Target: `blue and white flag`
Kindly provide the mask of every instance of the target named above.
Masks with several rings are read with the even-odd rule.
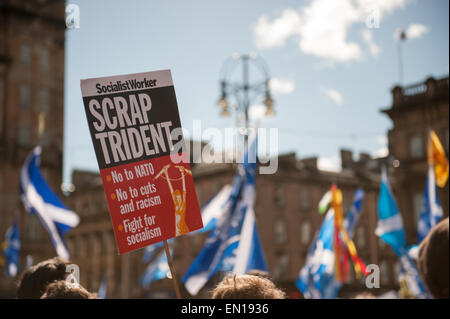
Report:
[[[443,216],[443,210],[440,203],[438,196],[438,187],[436,183],[434,168],[430,164],[428,171],[424,194],[423,199],[421,211],[418,223],[418,244],[420,244],[430,231],[439,221]]]
[[[20,240],[18,223],[17,219],[16,219],[11,227],[7,231],[5,237],[5,245],[4,254],[6,258],[6,272],[7,276],[11,277],[15,277],[17,275],[19,263]]]
[[[149,264],[140,279],[140,283],[142,287],[148,287],[152,283],[161,279],[170,278],[170,269],[168,263],[167,257],[163,248],[157,255],[154,261]],[[171,253],[172,255],[172,251],[170,249]]]
[[[389,181],[387,177],[386,169],[383,167],[382,171],[380,188],[377,211],[378,211],[378,222],[375,234],[392,247],[395,253],[399,256],[405,253],[407,249],[406,244],[405,233],[403,225],[403,221],[394,197],[391,188]]]
[[[27,158],[22,168],[20,179],[20,190],[22,200],[27,211],[31,214],[36,214],[49,234],[51,241],[55,248],[58,256],[69,260],[70,255],[66,244],[64,240],[64,235],[72,228],[78,225],[79,221],[78,215],[74,212],[68,209],[60,200],[47,184],[40,171],[39,165],[41,152],[41,149],[38,145]]]
[[[97,295],[98,295],[98,299],[106,299],[107,289],[107,276],[105,273],[100,284]]]
[[[267,268],[259,241],[253,242],[259,239],[255,225],[253,208],[255,195],[256,159],[256,130],[252,130],[248,140],[248,148],[245,154],[243,163],[238,166],[238,171],[234,179],[230,194],[223,211],[218,217],[216,226],[209,235],[202,250],[187,271],[183,278],[184,285],[191,295],[196,295],[205,284],[219,271],[227,271],[243,273],[251,267],[252,269],[267,270]]]
[[[390,186],[385,168],[383,167],[382,172],[382,176],[378,204],[378,224],[375,233],[385,242],[390,245],[400,260],[400,265],[399,280],[406,279],[409,291],[417,298],[429,298],[429,294],[426,289],[420,277],[416,266],[409,256],[409,252],[410,248],[406,246],[406,241],[402,218],[398,208]]]
[[[333,248],[334,226],[334,210],[330,208],[315,239],[312,244],[307,255],[305,264],[299,274],[296,284],[298,288],[303,294],[306,299],[328,299],[337,298],[340,289],[342,284],[336,280],[334,272],[334,252]],[[351,239],[353,235],[361,213],[362,202],[364,197],[364,193],[360,188],[354,193],[353,203],[349,213],[343,223]]]
[[[163,241],[144,247],[143,259],[144,263],[146,263],[150,262],[153,257],[158,250],[164,246]],[[171,240],[171,239],[167,242],[169,243]]]
[[[208,232],[212,230],[216,225],[217,221],[227,208],[227,204],[231,194],[232,190],[232,185],[227,184],[216,194],[209,199],[203,206],[201,209],[201,213],[204,227],[197,232]],[[196,232],[193,232],[189,234],[195,234]]]
[[[432,297],[427,290],[421,278],[415,263],[408,254],[404,254],[399,258],[400,262],[399,281],[405,280],[406,282],[408,289],[412,294],[415,298],[422,299],[428,299]]]

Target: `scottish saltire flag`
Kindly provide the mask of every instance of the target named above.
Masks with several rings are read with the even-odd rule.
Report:
[[[399,211],[389,183],[387,176],[386,170],[383,166],[382,172],[382,176],[378,204],[378,224],[375,233],[385,242],[390,245],[400,260],[400,265],[399,280],[406,279],[410,292],[417,298],[429,298],[429,295],[420,277],[416,266],[409,256],[409,249],[406,244],[405,234],[402,217]]]
[[[256,159],[256,130],[251,130],[248,140],[248,149],[244,156],[243,163],[238,166],[238,171],[233,181],[232,189],[222,214],[218,217],[216,226],[209,235],[202,250],[187,271],[183,278],[184,285],[191,295],[196,295],[205,284],[219,271],[235,271],[244,272],[250,267],[254,269],[267,270],[261,247],[259,242],[251,242],[259,239],[255,228],[253,208],[255,195]],[[246,233],[249,229],[252,233]],[[243,226],[246,220],[245,229]]]
[[[163,248],[157,255],[157,256],[153,262],[149,264],[140,279],[140,283],[142,287],[148,287],[152,283],[158,280],[166,278],[170,276],[170,271],[166,254]],[[170,249],[171,253],[172,255],[172,251]]]
[[[98,295],[98,299],[106,299],[107,287],[107,276],[105,273],[100,284],[97,295]]]
[[[438,187],[436,183],[434,170],[432,166],[429,166],[423,199],[421,211],[418,223],[418,243],[420,244],[430,231],[439,221],[443,216],[443,210],[440,203],[438,196]]]
[[[27,211],[31,214],[36,214],[49,234],[51,241],[55,248],[58,256],[69,260],[70,255],[63,236],[72,228],[78,225],[79,221],[78,215],[66,207],[55,194],[48,185],[41,174],[39,166],[41,153],[41,149],[38,145],[27,158],[22,168],[20,179],[20,190],[22,200]]]
[[[260,241],[256,223],[255,212],[254,214],[253,206],[249,206],[245,216],[242,228],[238,247],[236,253],[235,259],[232,272],[239,275],[244,274],[255,269],[266,271],[268,271],[268,269]]]
[[[5,245],[4,254],[6,259],[5,264],[6,272],[7,276],[11,277],[15,277],[17,275],[19,262],[20,240],[18,223],[17,218],[11,227],[7,231],[5,237]]]
[[[164,246],[163,241],[162,241],[160,242],[159,242],[149,246],[144,247],[143,260],[146,263],[150,262],[150,261],[158,250]],[[168,244],[170,244],[172,239],[169,239]]]
[[[399,256],[405,253],[407,248],[406,243],[403,221],[394,197],[391,188],[389,181],[387,177],[386,169],[382,167],[381,182],[377,209],[378,213],[378,222],[375,234],[381,238],[385,242],[391,246],[395,253]]]
[[[207,232],[212,230],[216,225],[217,221],[224,212],[227,207],[227,204],[231,195],[232,187],[231,185],[227,184],[216,194],[213,196],[205,203],[201,209],[201,213],[204,226],[202,229],[198,230],[198,232]],[[191,233],[195,234],[196,232]]]
[[[400,283],[403,280],[407,283],[408,289],[412,294],[415,298],[422,299],[428,299],[432,297],[427,290],[421,278],[415,263],[408,254],[403,254],[399,259],[400,264],[399,279],[398,277]]]
[[[334,231],[334,210],[330,207],[319,231],[316,235],[315,239],[312,244],[307,255],[305,264],[299,274],[296,284],[298,288],[303,294],[305,298],[312,299],[328,299],[337,298],[339,290],[342,284],[337,281],[335,276],[333,243]],[[350,239],[353,235],[361,213],[362,202],[364,197],[364,192],[359,188],[354,195],[352,207],[344,220],[343,224],[346,228]]]

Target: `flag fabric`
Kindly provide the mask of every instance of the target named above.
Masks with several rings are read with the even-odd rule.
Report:
[[[238,247],[236,252],[236,256],[232,273],[240,275],[255,269],[267,271],[268,269],[265,259],[262,247],[261,245],[257,228],[255,214],[253,209],[253,205],[248,207],[243,223]],[[252,195],[253,199],[254,195]]]
[[[379,194],[377,211],[378,213],[378,222],[375,233],[378,236],[385,242],[391,246],[395,253],[399,256],[405,253],[406,249],[406,244],[405,233],[403,225],[403,221],[394,197],[391,188],[389,181],[387,177],[386,169],[383,166],[382,170],[380,190]]]
[[[7,231],[5,237],[5,246],[4,250],[6,274],[10,277],[14,277],[17,275],[19,264],[20,239],[19,232],[19,228],[17,218],[11,227]]]
[[[219,271],[244,272],[249,268],[263,270],[267,269],[257,233],[253,209],[255,195],[256,159],[256,130],[250,130],[248,141],[248,148],[244,156],[243,163],[238,166],[238,171],[233,181],[232,188],[228,199],[225,203],[223,212],[217,220],[216,225],[207,238],[203,248],[183,277],[184,285],[191,295],[196,295],[205,284]]]
[[[430,299],[431,297],[424,284],[421,278],[415,263],[408,254],[403,254],[399,259],[400,262],[399,281],[401,284],[402,282],[406,283],[407,289],[412,296],[419,299]]]
[[[170,278],[170,269],[168,263],[167,257],[163,248],[156,256],[154,261],[149,264],[140,279],[140,283],[142,287],[146,287],[150,286],[154,282],[166,278]],[[172,251],[169,246],[170,253],[172,257]]]
[[[406,244],[405,234],[402,217],[399,211],[389,183],[387,176],[386,170],[383,166],[382,172],[380,190],[378,202],[378,224],[375,233],[385,242],[389,244],[399,258],[400,262],[399,282],[406,282],[409,291],[416,298],[429,298],[429,294],[426,289],[424,284],[418,273],[417,267],[411,259],[409,255],[410,249]]]
[[[79,221],[78,215],[66,207],[48,185],[42,175],[39,166],[41,153],[41,149],[38,145],[27,158],[21,170],[20,185],[21,198],[27,211],[31,214],[36,214],[49,234],[51,241],[55,248],[58,256],[69,260],[70,255],[63,236],[72,228],[78,225]]]
[[[231,185],[227,184],[216,194],[213,196],[205,203],[201,209],[202,218],[204,227],[197,232],[207,232],[212,230],[216,225],[217,221],[224,212],[227,206],[228,201],[230,197],[232,189]]]
[[[434,131],[430,130],[429,138],[427,147],[428,161],[428,166],[433,166],[437,185],[442,188],[444,187],[448,179],[449,173],[449,162],[445,155],[445,151],[438,137]]]
[[[434,131],[431,130],[429,136],[427,148],[428,162],[428,170],[423,199],[418,225],[418,244],[426,237],[429,232],[439,221],[443,216],[443,211],[438,196],[438,187],[444,187],[447,181],[449,172],[449,164],[444,151],[443,147]]]
[[[334,212],[334,224],[335,228],[334,237],[335,267],[337,280],[344,282],[347,280],[349,272],[349,265],[348,258],[346,254],[346,250],[348,252],[353,263],[356,278],[359,279],[362,274],[366,275],[365,265],[358,256],[356,247],[343,224],[342,201],[342,192],[333,184],[332,191],[332,205]]]
[[[98,299],[106,299],[107,287],[107,274],[104,274],[104,275],[100,284],[97,295],[98,295]]]
[[[144,247],[143,259],[144,263],[146,263],[150,262],[153,257],[158,250],[164,246],[164,245],[163,241]],[[173,239],[169,239],[168,243],[171,243],[171,240]]]
[[[435,180],[435,174],[432,166],[429,166],[425,188],[421,210],[418,223],[418,243],[420,244],[430,231],[439,221],[443,216],[443,210],[440,203],[438,196],[438,187]]]
[[[296,284],[298,288],[303,294],[305,298],[312,299],[327,299],[336,298],[342,285],[335,277],[333,244],[334,232],[334,209],[330,208],[308,252],[305,264],[299,274]],[[348,235],[352,238],[361,213],[362,203],[364,197],[364,192],[359,188],[354,195],[352,206],[343,223],[347,230]]]
[[[332,193],[331,191],[327,191],[322,198],[319,203],[319,213],[322,214],[323,214],[328,211],[328,209],[331,203],[332,197]]]

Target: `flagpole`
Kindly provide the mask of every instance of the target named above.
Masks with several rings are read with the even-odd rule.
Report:
[[[171,256],[168,244],[166,240],[164,240],[163,243],[164,243],[164,247],[168,263],[171,275],[173,282],[174,288],[176,293],[177,299],[182,299],[178,284],[176,275],[175,270]]]

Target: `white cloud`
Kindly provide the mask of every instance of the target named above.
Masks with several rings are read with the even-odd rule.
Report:
[[[284,45],[287,39],[292,37],[298,39],[298,46],[303,53],[308,54],[327,60],[343,62],[361,59],[361,49],[359,44],[348,39],[348,31],[354,25],[358,24],[365,29],[365,22],[370,15],[376,14],[377,22],[380,22],[385,13],[390,13],[406,4],[407,0],[380,0],[376,2],[372,0],[310,0],[307,5],[297,10],[287,9],[277,18],[270,22],[266,15],[261,16],[254,27],[254,33],[256,45],[261,48],[270,48]],[[372,55],[379,53],[379,48],[374,43],[371,49]]]
[[[388,142],[388,137],[385,135],[377,135],[376,138],[377,143],[380,144],[380,148],[375,151],[371,154],[373,158],[385,157],[389,155]]]
[[[339,172],[342,170],[341,165],[341,158],[338,156],[332,156],[330,157],[320,157],[319,156],[317,165],[320,170],[335,172]]]
[[[407,37],[410,39],[420,38],[420,37],[428,32],[428,28],[424,25],[420,24],[411,24],[406,31]]]
[[[271,80],[270,78],[269,86],[272,93],[287,94],[291,93],[294,89],[295,87],[293,82],[289,80],[285,80],[277,78],[272,78]]]
[[[256,45],[260,48],[268,48],[280,46],[284,46],[285,40],[296,33],[300,25],[300,18],[297,12],[291,9],[287,9],[283,11],[280,17],[276,19],[271,23],[268,22],[268,18],[264,16],[259,17],[257,24],[254,28],[254,32],[257,39]]]
[[[381,148],[377,150],[371,154],[373,158],[377,158],[386,157],[389,155],[389,151],[388,147],[381,147]]]
[[[364,41],[365,41],[369,48],[370,52],[373,57],[377,57],[379,54],[381,50],[379,46],[374,42],[373,38],[373,34],[371,30],[367,29],[363,29],[361,32],[362,37]]]
[[[410,24],[406,31],[400,28],[395,31],[394,35],[394,39],[398,40],[400,37],[401,32],[404,31],[406,35],[406,39],[414,39],[422,37],[424,34],[428,33],[429,29],[425,25],[419,24]]]
[[[342,105],[343,101],[343,99],[342,94],[338,91],[334,89],[326,89],[325,92],[328,97],[335,103],[338,105]]]

